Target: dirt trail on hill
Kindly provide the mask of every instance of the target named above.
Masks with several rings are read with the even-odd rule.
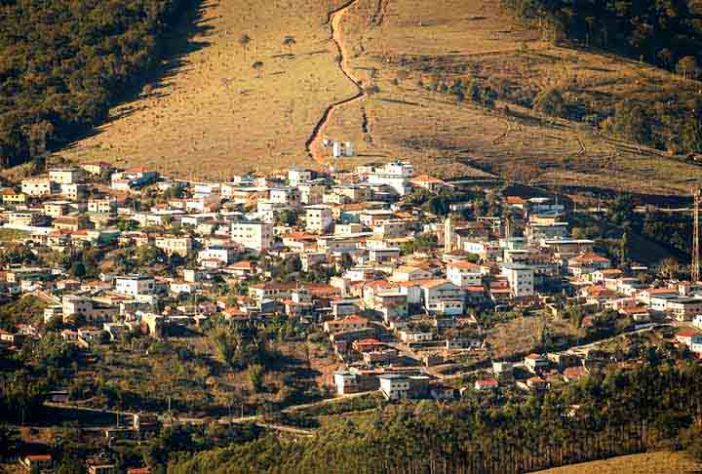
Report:
[[[361,99],[365,96],[365,92],[361,84],[361,80],[354,75],[348,61],[348,57],[342,32],[340,27],[342,19],[350,8],[360,0],[351,0],[340,7],[330,12],[327,22],[330,26],[331,34],[331,38],[336,45],[338,52],[338,64],[339,68],[346,78],[354,84],[357,89],[357,93],[352,96],[333,103],[328,106],[313,129],[311,135],[305,143],[309,157],[321,164],[325,164],[326,160],[324,152],[320,150],[320,142],[324,134],[324,130],[327,124],[331,119],[335,111],[339,108]]]

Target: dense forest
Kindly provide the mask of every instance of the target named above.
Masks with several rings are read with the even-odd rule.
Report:
[[[568,39],[585,45],[609,50],[690,76],[699,76],[699,62],[702,58],[702,13],[691,0],[625,0],[621,1],[597,0],[504,0],[520,17],[544,20],[559,37],[564,35]]]
[[[366,422],[357,424],[349,420],[328,427],[312,438],[292,441],[272,436],[203,453],[193,457],[184,453],[180,464],[171,465],[169,473],[279,472],[347,472],[366,473],[383,472],[406,473],[429,472],[442,473],[455,472],[516,473],[644,450],[653,446],[686,447],[698,453],[702,410],[702,367],[661,362],[654,350],[643,366],[600,374],[544,396],[532,396],[526,403],[502,404],[480,397],[444,406],[432,402],[387,406]]]
[[[195,0],[2,0],[0,4],[0,159],[3,165],[16,164],[40,155],[51,147],[68,141],[106,119],[109,107],[118,99],[142,84],[146,73],[158,63],[165,47],[164,34],[181,13],[194,11]]]

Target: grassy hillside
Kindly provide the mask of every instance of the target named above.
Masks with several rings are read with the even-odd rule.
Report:
[[[305,142],[328,103],[355,94],[355,88],[340,72],[335,62],[336,51],[327,24],[328,12],[339,5],[342,1],[295,0],[205,1],[192,43],[201,47],[181,58],[178,65],[153,88],[149,88],[136,100],[112,111],[113,120],[98,130],[95,136],[79,142],[65,155],[81,159],[108,159],[114,162],[151,166],[181,176],[222,177],[226,172],[281,168],[294,164],[308,164]],[[283,44],[288,36],[295,40],[288,45]],[[251,39],[246,44],[240,42],[244,35]]]
[[[699,472],[702,467],[699,463],[694,462],[683,452],[673,452],[662,451],[617,457],[611,459],[579,464],[542,471],[538,474],[616,474],[625,473],[629,474],[692,473]]]
[[[699,83],[648,65],[615,56],[553,46],[537,29],[519,24],[510,13],[501,9],[500,0],[355,0],[339,20],[335,36],[353,81],[338,68],[339,51],[332,37],[327,13],[345,3],[340,1],[282,0],[270,1],[204,3],[199,27],[207,29],[191,39],[202,47],[182,57],[177,68],[152,89],[146,89],[139,99],[112,111],[113,120],[63,154],[81,160],[100,158],[122,163],[146,165],[183,176],[220,177],[232,172],[278,169],[294,164],[320,165],[309,159],[304,143],[328,106],[358,94],[354,81],[360,82],[364,96],[336,108],[319,135],[355,143],[359,156],[336,164],[342,168],[369,161],[410,158],[420,170],[452,176],[496,174],[511,179],[537,184],[657,194],[683,194],[702,177],[702,168],[656,149],[634,144],[628,135],[606,127],[607,118],[623,103],[634,101],[642,110],[684,102],[699,91]],[[553,117],[543,94],[554,90],[568,109],[580,111],[579,121]],[[496,98],[488,103],[471,100],[471,88]],[[329,150],[319,148],[319,140],[313,144],[315,157],[328,162]],[[458,80],[465,86],[463,101],[451,90]],[[286,36],[294,36],[295,45],[282,45]],[[252,39],[245,47],[238,40],[245,34]],[[677,128],[668,127],[673,140]]]
[[[698,91],[699,84],[656,68],[614,56],[558,47],[544,40],[538,30],[519,25],[496,1],[468,2],[445,0],[429,3],[416,0],[359,0],[344,27],[353,52],[352,64],[368,87],[380,91],[338,114],[329,135],[355,133],[362,153],[412,157],[426,169],[440,169],[451,175],[464,171],[456,164],[468,163],[519,181],[655,193],[684,193],[702,174],[698,167],[678,161],[659,151],[626,142],[586,122],[577,122],[553,117],[537,111],[532,103],[541,92],[555,88],[572,103],[584,103],[589,111],[613,110],[618,103],[635,98],[650,107],[669,100],[681,101]],[[454,94],[442,91],[458,80],[500,92],[492,109],[468,100],[458,103]],[[382,21],[372,20],[379,7]],[[362,136],[363,119],[370,134]]]

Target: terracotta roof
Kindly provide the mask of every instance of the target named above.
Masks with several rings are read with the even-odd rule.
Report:
[[[587,375],[585,368],[581,366],[577,366],[573,367],[569,367],[564,370],[563,373],[564,376],[569,379],[579,379]]]
[[[133,167],[128,169],[124,172],[131,173],[143,173],[150,172],[153,170],[150,170],[144,167]]]
[[[622,270],[618,269],[604,269],[599,271],[604,275],[618,275],[623,273]]]
[[[33,461],[50,461],[53,457],[49,454],[43,454],[41,455],[27,455],[26,458]]]
[[[602,286],[593,285],[585,288],[584,287],[584,291],[591,296],[601,297],[614,296],[617,294],[613,291],[608,289]]]
[[[450,263],[446,266],[456,268],[460,270],[480,270],[481,266],[477,264],[467,261],[458,261]]]
[[[610,260],[593,252],[586,252],[575,257],[570,260],[571,262],[588,263],[608,263]]]
[[[694,329],[688,328],[680,330],[677,334],[676,332],[676,337],[685,337],[685,338],[698,336],[698,335],[702,334],[700,331]]]
[[[337,325],[341,326],[345,325],[366,324],[368,323],[368,319],[356,315],[352,315],[340,320],[335,320],[327,321],[327,324],[332,325]]]
[[[677,290],[670,288],[650,288],[642,291],[649,293],[650,295],[663,294],[677,294]]]
[[[448,284],[452,284],[449,280],[443,279],[428,279],[424,280],[417,280],[421,287],[428,288],[433,288],[441,285]]]
[[[522,198],[518,196],[508,196],[504,199],[506,203],[512,205],[520,205],[526,204],[527,201]]]
[[[355,341],[355,344],[360,345],[377,345],[382,343],[377,339],[373,338],[365,338],[367,339],[362,339]]]

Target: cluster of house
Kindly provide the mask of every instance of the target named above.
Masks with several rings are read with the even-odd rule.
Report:
[[[500,196],[501,214],[485,216],[457,185],[428,176],[416,176],[411,163],[395,161],[382,164],[358,166],[353,172],[320,173],[296,167],[279,176],[237,176],[225,183],[196,183],[170,179],[143,168],[116,170],[104,163],[51,168],[46,175],[26,179],[2,192],[4,228],[21,231],[16,240],[66,254],[92,246],[106,250],[147,247],[159,249],[176,267],[167,277],[155,276],[146,267],[133,274],[103,272],[94,278],[69,278],[67,269],[7,265],[0,273],[0,289],[4,298],[31,293],[46,300],[45,320],[81,321],[81,327],[63,331],[62,337],[84,347],[117,339],[125,332],[140,331],[159,337],[217,314],[238,321],[284,314],[322,327],[347,367],[334,378],[340,393],[376,384],[389,396],[430,391],[423,375],[410,372],[399,361],[419,347],[429,349],[424,365],[432,364],[431,351],[479,351],[484,343],[475,333],[475,311],[544,308],[558,312],[565,305],[553,303],[551,295],[571,293],[570,303],[593,313],[610,308],[642,325],[659,316],[689,321],[702,311],[702,287],[685,281],[648,286],[630,272],[615,269],[608,258],[597,253],[595,241],[571,237],[567,206],[551,197]],[[292,260],[295,271],[330,276],[317,283],[277,278],[267,263]],[[446,218],[411,204],[418,192],[439,197],[451,194]],[[41,337],[31,326],[0,334],[2,341],[16,346],[24,337]],[[226,301],[214,291],[215,283],[247,287],[247,294]],[[162,308],[163,297],[175,298],[183,304]],[[690,343],[690,349],[699,352],[699,344]]]

